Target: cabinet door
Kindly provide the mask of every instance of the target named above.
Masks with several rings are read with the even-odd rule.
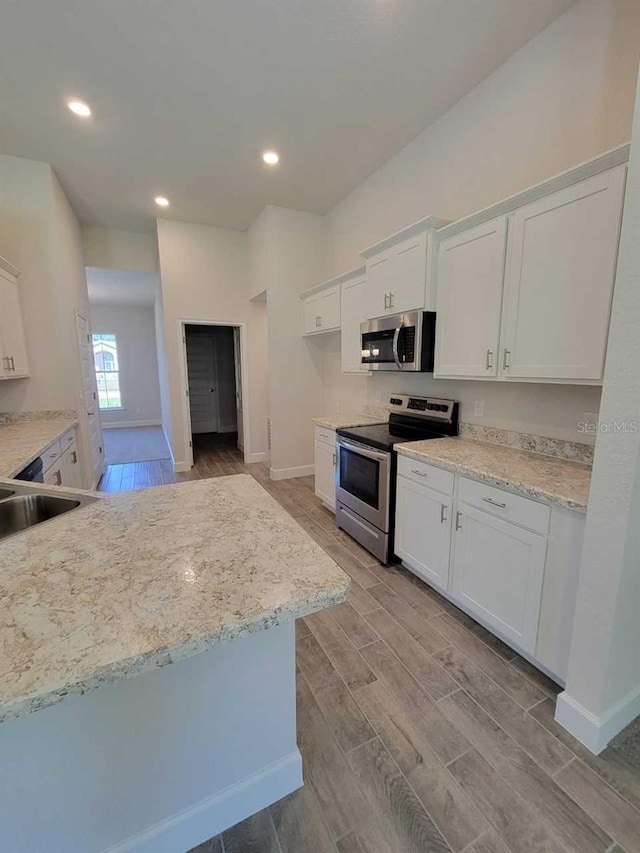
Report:
[[[622,167],[594,177],[521,208],[515,213],[510,234],[510,258],[505,283],[505,332],[502,344],[501,363],[505,377],[525,378],[582,379],[600,380],[603,375],[611,303],[615,274],[626,167]]]
[[[367,368],[361,363],[361,352],[362,346],[361,341],[360,324],[365,319],[364,315],[365,277],[352,282],[343,284],[341,290],[341,361],[343,373],[367,373]]]
[[[388,295],[392,289],[391,258],[390,252],[377,254],[366,261],[366,296],[365,303],[366,315],[365,319],[372,319],[390,313]]]
[[[335,446],[316,440],[315,443],[315,493],[324,503],[333,510],[335,510],[335,465],[336,455]]]
[[[507,219],[503,217],[481,225],[442,241],[438,247],[437,274],[437,312],[436,331],[435,376],[493,377],[497,375],[497,368],[507,226]]]
[[[395,552],[414,573],[433,586],[446,590],[448,585],[452,504],[452,499],[415,483],[399,475],[397,483],[395,534]]]
[[[506,639],[514,642],[525,651],[535,653],[546,552],[546,538],[461,503],[457,515],[452,592],[464,607],[488,627],[496,630]]]
[[[77,488],[81,487],[80,469],[76,445],[74,441],[61,456],[59,465],[61,473],[61,477],[62,485],[69,487]]]
[[[337,286],[320,295],[319,304],[320,330],[325,331],[339,329],[341,324],[340,309],[340,288]]]
[[[402,242],[393,247],[390,265],[391,279],[389,286],[389,304],[391,313],[396,313],[425,308],[426,290],[427,236],[426,232]]]
[[[20,303],[17,283],[0,276],[0,325],[1,351],[0,374],[6,378],[17,378],[29,375],[27,355]]]
[[[303,334],[311,334],[319,331],[321,319],[320,312],[320,301],[318,296],[307,297],[303,302]]]

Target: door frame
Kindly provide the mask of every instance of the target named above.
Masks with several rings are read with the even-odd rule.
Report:
[[[179,356],[180,368],[179,372],[182,415],[184,430],[184,454],[189,470],[193,467],[193,454],[191,424],[191,418],[188,395],[188,372],[186,346],[186,325],[236,327],[240,329],[240,348],[241,382],[243,405],[243,413],[249,397],[246,356],[247,331],[245,322],[202,319],[193,319],[181,317],[178,320]],[[243,429],[244,461],[246,462],[249,455],[248,419],[243,416]]]

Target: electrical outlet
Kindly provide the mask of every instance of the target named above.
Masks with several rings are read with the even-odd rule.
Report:
[[[473,416],[479,418],[483,418],[484,416],[485,400],[475,400],[473,408]]]

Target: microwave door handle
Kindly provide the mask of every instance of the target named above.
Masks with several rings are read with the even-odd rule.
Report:
[[[404,324],[400,323],[395,330],[393,340],[392,348],[394,360],[396,365],[398,369],[402,370],[402,365],[400,361],[399,355],[399,351],[398,347],[400,334]]]

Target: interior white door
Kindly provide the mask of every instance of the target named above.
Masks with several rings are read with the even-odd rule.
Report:
[[[395,534],[395,552],[414,573],[430,584],[444,590],[448,588],[452,503],[452,499],[426,487],[417,484],[399,475],[397,481]]]
[[[343,373],[367,373],[367,367],[362,365],[361,356],[362,348],[360,326],[365,317],[364,299],[365,295],[365,278],[363,276],[351,282],[343,283],[341,290],[341,364]]]
[[[510,258],[505,283],[505,330],[500,359],[504,376],[514,378],[601,379],[603,374],[626,173],[626,165],[596,176],[523,207],[514,214],[510,237]]]
[[[497,375],[497,369],[507,227],[507,218],[501,217],[443,240],[438,247],[437,280],[437,306],[435,376],[493,377]]]
[[[80,360],[81,364],[82,392],[87,422],[87,429],[93,481],[92,488],[98,484],[105,470],[102,429],[100,420],[94,358],[90,323],[87,316],[76,312],[76,322]]]
[[[465,608],[487,626],[496,630],[506,639],[512,641],[526,651],[535,653],[546,553],[546,538],[461,503],[458,507],[453,568],[453,593]]]
[[[336,454],[335,446],[321,441],[315,440],[315,494],[330,508],[335,511],[335,476]]]
[[[235,379],[236,395],[237,429],[238,436],[237,441],[237,448],[244,452],[244,435],[242,381],[241,346],[241,332],[239,327],[233,327],[234,353]]]
[[[0,368],[0,373],[7,378],[14,378],[25,377],[29,375],[28,359],[17,282],[0,275],[0,335],[2,347],[2,360]]]
[[[187,366],[192,433],[198,433],[217,432],[219,428],[218,401],[216,386],[217,379],[215,339],[206,335],[192,334],[186,333],[186,344]]]

